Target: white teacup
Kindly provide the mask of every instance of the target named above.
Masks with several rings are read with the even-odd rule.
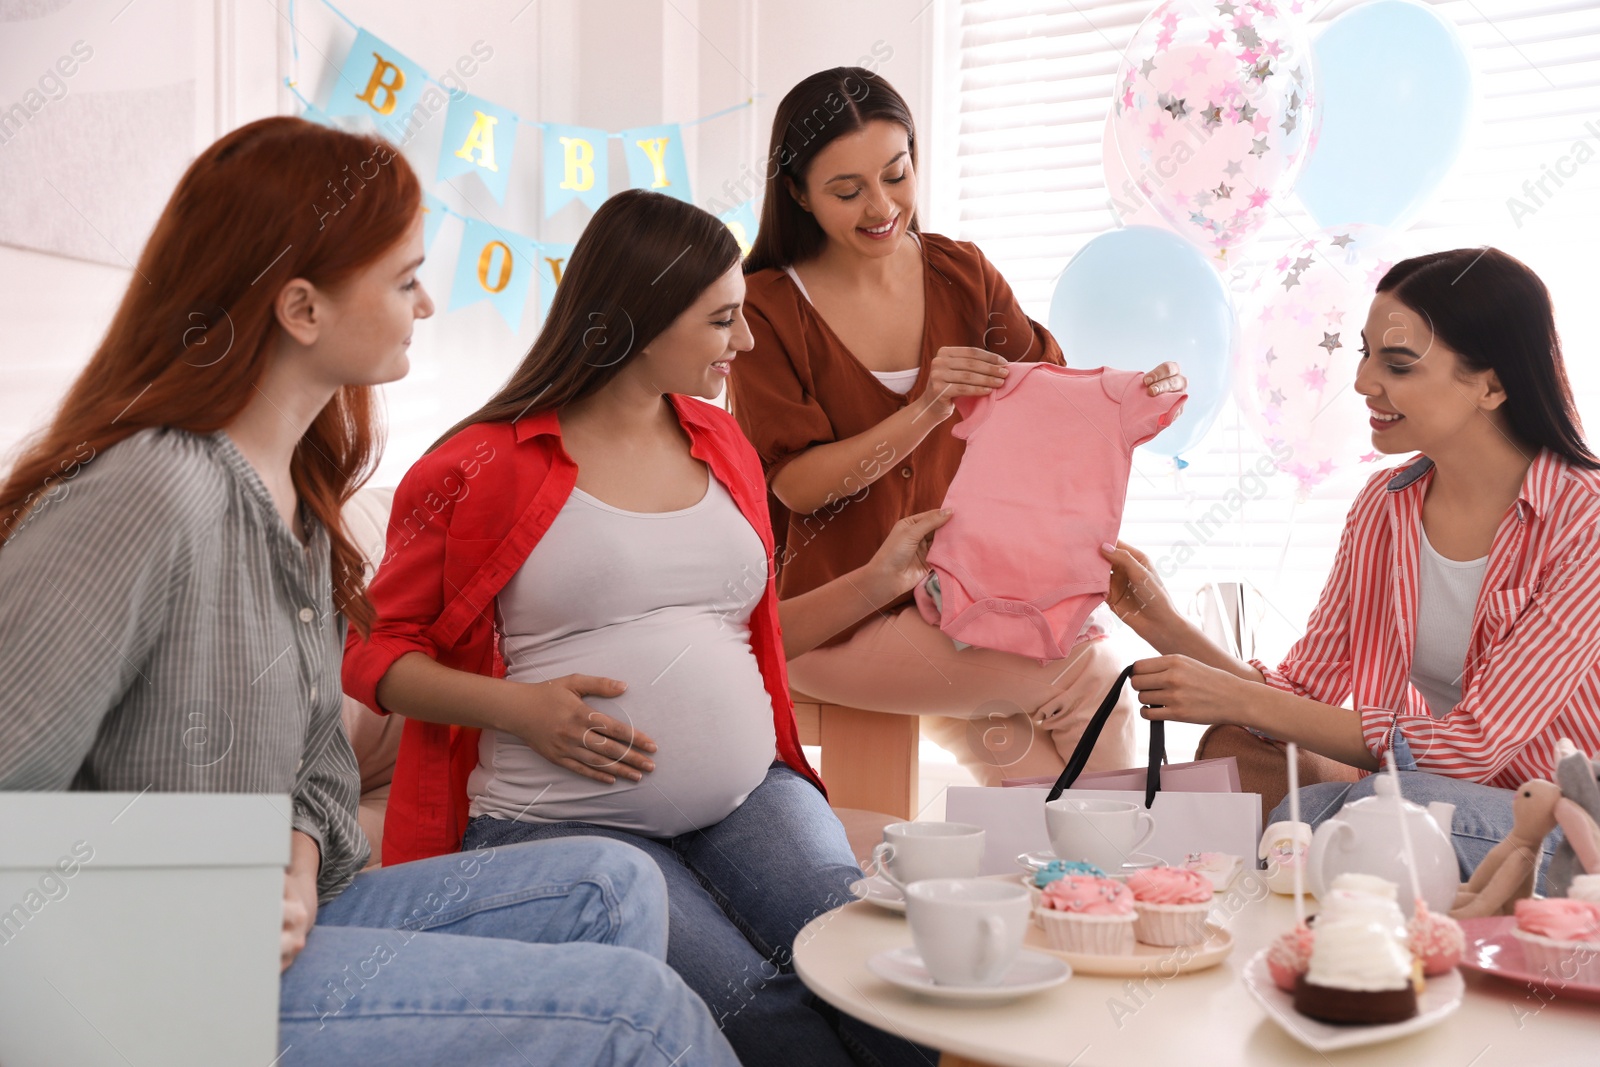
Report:
[[[1045,817],[1047,832],[1056,856],[1067,861],[1086,861],[1114,875],[1128,861],[1128,857],[1146,844],[1155,833],[1155,819],[1149,811],[1132,802],[1064,796],[1045,805]]]
[[[916,947],[935,984],[950,986],[990,986],[998,984],[1014,963],[1030,921],[1031,901],[1028,889],[1019,883],[972,878],[941,878],[918,881],[906,888],[907,918]]]
[[[873,849],[872,862],[882,876],[904,893],[909,883],[930,878],[969,878],[978,875],[984,852],[984,830],[976,825],[948,822],[901,822],[889,824],[883,831],[884,840]]]

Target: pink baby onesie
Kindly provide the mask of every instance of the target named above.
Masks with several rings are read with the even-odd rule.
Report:
[[[1169,424],[1184,393],[1149,394],[1141,373],[1103,368],[1080,370],[1032,362],[1010,364],[1006,383],[986,397],[961,397],[954,402],[962,420],[950,431],[968,445],[943,503],[955,513],[934,537],[926,560],[939,581],[940,608],[921,583],[914,592],[921,616],[955,640],[1043,660],[1064,658],[1088,616],[1109,590],[1109,566],[1098,546],[1116,541],[1125,502],[1132,450]]]

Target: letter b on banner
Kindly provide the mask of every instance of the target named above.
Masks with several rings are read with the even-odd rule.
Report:
[[[428,80],[426,72],[402,54],[365,30],[361,30],[345,59],[333,93],[325,110],[326,116],[362,115],[375,120],[380,131],[392,139],[402,139],[401,131],[415,107]]]

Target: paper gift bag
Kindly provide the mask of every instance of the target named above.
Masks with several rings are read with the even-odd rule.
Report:
[[[1238,793],[1242,786],[1236,757],[1229,756],[1177,764],[1162,764],[1159,773],[1159,787],[1161,791],[1210,793]],[[1146,768],[1123,769],[1081,773],[1069,788],[1074,790],[1089,789],[1144,790],[1148,773]],[[1049,786],[1057,779],[1049,776],[1001,780],[1004,787],[1032,786]]]
[[[1232,766],[1214,766],[1202,769],[1197,780],[1213,786],[1220,781],[1233,786],[1230,791],[1169,791],[1166,787],[1164,722],[1152,720],[1148,764],[1144,770],[1104,772],[1093,785],[1123,785],[1126,789],[1079,789],[1086,763],[1133,669],[1123,669],[1087,726],[1061,776],[1049,787],[951,787],[946,798],[947,820],[981,825],[986,831],[982,874],[998,874],[1017,870],[1016,857],[1022,853],[1050,849],[1044,805],[1070,787],[1075,796],[1142,803],[1155,818],[1155,832],[1141,851],[1174,866],[1182,864],[1190,853],[1216,851],[1247,858],[1254,857],[1261,834],[1260,796],[1238,792],[1237,763],[1232,759],[1202,762]]]
[[[1261,833],[1260,797],[1253,793],[1192,793],[1159,791],[1149,809],[1157,822],[1154,835],[1141,851],[1173,866],[1181,865],[1190,853],[1213,850],[1243,857],[1252,867]],[[981,874],[1020,872],[1015,857],[1025,852],[1050,850],[1044,815],[1046,787],[949,787],[946,796],[946,817],[949,821],[975,824],[985,829],[985,851]],[[1120,800],[1143,805],[1143,790],[1072,790],[1073,797]]]

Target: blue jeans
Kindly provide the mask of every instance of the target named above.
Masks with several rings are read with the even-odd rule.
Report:
[[[815,916],[855,899],[847,887],[860,877],[843,828],[820,792],[789,767],[778,762],[739,808],[720,823],[664,840],[582,823],[532,823],[486,817],[472,819],[465,836],[464,849],[577,835],[603,835],[635,845],[655,860],[667,882],[668,928],[667,961],[704,1000],[743,1063],[755,1067],[867,1064],[934,1066],[939,1055],[840,1014],[808,992],[792,968],[793,940],[801,928]]]
[[[1419,771],[1403,734],[1396,736],[1394,748],[1402,795],[1409,801],[1424,805],[1440,800],[1455,805],[1451,832],[1463,883],[1468,879],[1492,848],[1509,835],[1513,827],[1512,806],[1514,791]],[[1347,802],[1375,795],[1376,773],[1352,783],[1323,783],[1300,789],[1301,819],[1315,828],[1335,814]],[[1553,850],[1562,839],[1559,829],[1545,838],[1536,881],[1536,892],[1544,893],[1546,872]],[[1290,820],[1288,796],[1271,813],[1268,823]]]
[[[572,1064],[736,1065],[736,1058],[702,1003],[661,960],[666,946],[665,892],[658,869],[640,852],[590,837],[533,845],[503,845],[361,873],[344,893],[320,909],[306,946],[281,979],[280,1065],[464,1064],[524,1067],[530,1062]]]

